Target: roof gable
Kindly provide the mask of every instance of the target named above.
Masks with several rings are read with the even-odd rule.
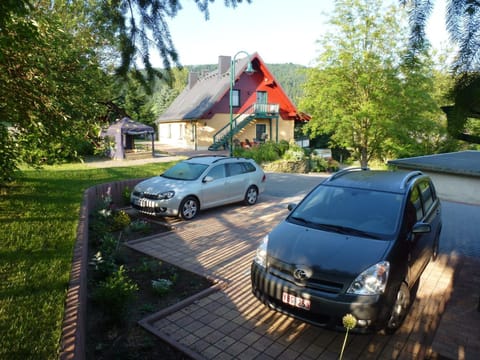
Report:
[[[166,110],[155,122],[166,122],[174,120],[190,120],[210,117],[213,109],[217,104],[229,94],[230,88],[230,76],[231,58],[226,56],[220,56],[218,69],[207,74],[201,77],[194,74],[189,75],[190,82]],[[283,89],[278,83],[257,52],[252,55],[236,60],[235,69],[235,84],[244,74],[250,60],[256,72],[255,77],[258,78],[259,86],[263,86],[278,87],[275,92],[278,99],[281,104],[281,112],[282,118],[299,118],[296,108]]]

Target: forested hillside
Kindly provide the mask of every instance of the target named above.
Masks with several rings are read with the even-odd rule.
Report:
[[[302,95],[303,91],[303,85],[306,79],[305,66],[289,63],[287,64],[266,64],[268,68],[273,74],[283,89],[294,103],[297,104],[299,99]],[[197,72],[208,71],[213,71],[217,69],[218,65],[216,64],[209,64],[205,65],[190,65],[184,67],[189,71]]]

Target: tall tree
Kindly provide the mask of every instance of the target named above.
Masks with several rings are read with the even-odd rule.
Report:
[[[398,19],[399,9],[394,7],[382,8],[382,0],[348,0],[337,2],[333,15],[329,22],[331,31],[320,41],[323,51],[318,59],[318,66],[310,71],[305,87],[305,95],[299,106],[312,115],[312,120],[307,124],[306,129],[312,137],[324,134],[330,135],[332,145],[349,149],[362,166],[366,166],[374,158],[383,158],[405,147],[405,143],[399,144],[400,139],[406,142],[414,129],[421,129],[425,124],[425,114],[436,106],[428,96],[413,104],[411,100],[423,92],[415,91],[414,83],[426,81],[420,76],[421,72],[417,68],[415,80],[408,67],[401,67],[401,58],[406,45],[406,39],[402,37],[403,32]]]
[[[453,43],[458,49],[457,55],[452,68],[455,81],[450,102],[455,103],[448,113],[449,121],[449,132],[456,137],[463,132],[469,117],[473,114],[478,117],[480,113],[480,2],[469,0],[451,0],[447,2],[446,21],[447,30]],[[425,27],[433,6],[434,0],[400,0],[400,3],[406,6],[410,14],[410,28],[411,38],[409,55],[412,59],[428,45],[425,34]]]
[[[0,47],[2,51],[0,58],[0,113],[1,125],[5,130],[8,126],[11,131],[2,131],[2,144],[10,144],[7,148],[15,150],[15,157],[2,158],[2,163],[9,164],[2,171],[0,179],[4,181],[11,179],[12,173],[5,170],[14,168],[16,162],[21,161],[34,165],[45,161],[50,162],[60,158],[68,158],[75,154],[76,148],[72,147],[90,131],[89,125],[102,112],[97,100],[103,96],[108,83],[106,76],[99,65],[98,59],[92,47],[96,42],[88,30],[72,22],[65,21],[74,13],[80,19],[82,8],[62,4],[54,5],[46,1],[37,1],[35,8],[30,11],[29,16],[13,17],[0,30]]]
[[[116,74],[126,77],[131,70],[137,72],[137,77],[152,82],[155,77],[162,78],[162,73],[153,68],[151,62],[151,51],[157,51],[163,61],[163,68],[170,69],[172,64],[179,66],[178,57],[168,26],[167,19],[175,17],[182,8],[180,0],[113,0],[105,1],[97,0],[100,10],[97,14],[97,21],[117,39],[116,44],[121,56],[121,62]],[[194,0],[205,19],[209,20],[209,4],[215,0]],[[224,0],[225,6],[235,8],[243,0]],[[141,63],[146,72],[147,77],[137,69],[137,63]],[[244,0],[250,4],[252,0]]]
[[[61,1],[37,0],[7,0],[0,3],[0,183],[12,180],[17,162],[23,161],[31,165],[75,157],[77,149],[71,146],[79,143],[78,139],[92,134],[96,120],[105,108],[103,104],[115,105],[109,92],[111,88],[111,81],[106,75],[114,73],[122,76],[125,81],[131,73],[146,89],[148,80],[164,76],[162,72],[153,69],[150,59],[151,52],[156,50],[164,61],[165,69],[178,64],[178,58],[168,29],[167,18],[174,17],[181,8],[180,0],[83,0]],[[194,0],[200,10],[208,19],[211,0]],[[237,6],[243,0],[225,0],[225,6]],[[145,71],[140,71],[138,64],[143,64]]]

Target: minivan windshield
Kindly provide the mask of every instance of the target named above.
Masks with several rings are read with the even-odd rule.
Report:
[[[396,231],[401,212],[403,196],[399,194],[363,189],[327,186],[319,186],[300,203],[288,217],[289,221],[324,230],[374,238],[383,238],[393,235]]]
[[[200,177],[200,175],[204,172],[208,165],[204,164],[192,163],[184,161],[178,163],[164,172],[161,176],[165,178],[179,180],[195,180]]]

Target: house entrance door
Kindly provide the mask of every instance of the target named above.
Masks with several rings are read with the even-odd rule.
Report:
[[[256,124],[256,140],[263,143],[267,138],[266,128],[266,124]]]

